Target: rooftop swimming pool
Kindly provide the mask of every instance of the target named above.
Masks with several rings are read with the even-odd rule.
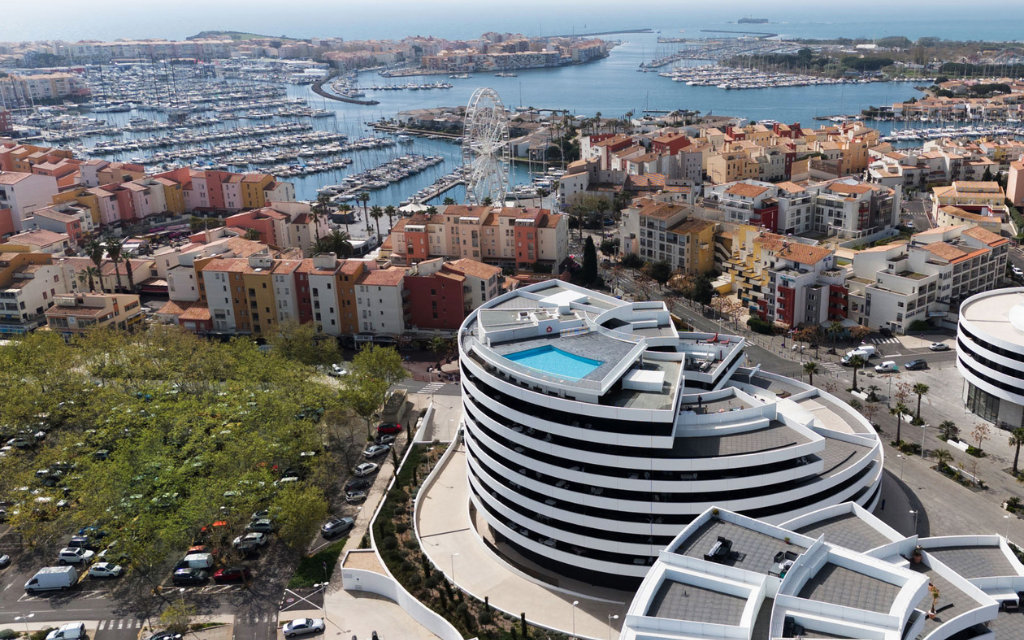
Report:
[[[506,358],[530,368],[565,379],[574,380],[580,380],[604,363],[603,362],[572,354],[549,345],[530,349],[506,355]]]

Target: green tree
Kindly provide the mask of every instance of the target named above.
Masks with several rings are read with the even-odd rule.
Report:
[[[647,275],[657,282],[661,288],[672,276],[672,266],[666,261],[662,260],[654,263],[650,263],[647,268]]]
[[[955,422],[951,420],[945,420],[940,423],[939,427],[941,439],[945,441],[958,438],[958,428]]]
[[[390,347],[383,347],[371,344],[362,348],[352,360],[352,367],[354,375],[382,379],[389,387],[407,378],[408,374],[402,364],[402,359],[396,348]]]
[[[600,244],[600,249],[601,253],[607,256],[614,256],[618,251],[618,247],[619,243],[617,239],[604,239]]]
[[[445,197],[443,201],[443,205],[448,206],[457,204],[453,197]]]
[[[338,209],[338,213],[343,215],[343,219],[345,227],[345,233],[350,236],[349,223],[350,219],[353,209],[350,205],[346,204],[341,204]]]
[[[250,228],[245,231],[244,235],[244,239],[257,242],[260,241],[262,236],[259,230],[255,228]]]
[[[297,320],[288,320],[279,324],[275,330],[266,334],[267,342],[278,355],[285,359],[294,361],[313,366],[323,366],[338,362],[340,358],[337,342],[333,337],[318,335],[315,326],[311,323],[300,324]]]
[[[184,635],[188,633],[190,624],[192,620],[197,614],[197,610],[195,606],[185,601],[183,597],[176,599],[171,599],[161,613],[159,618],[161,625],[171,632]]]
[[[813,386],[813,375],[819,372],[819,364],[816,362],[810,361],[803,364],[803,372],[808,375],[808,383]]]
[[[842,333],[844,328],[842,322],[838,320],[831,322],[827,330],[832,339],[832,351],[835,352],[838,336]]]
[[[325,192],[317,195],[316,201],[310,209],[310,217],[314,226],[314,238],[318,240],[320,237],[320,226],[325,221],[332,210],[330,202],[330,197]]]
[[[95,292],[95,281],[101,278],[100,271],[95,267],[89,266],[78,273],[78,279],[80,283],[85,284],[87,283],[90,292]]]
[[[636,253],[628,253],[621,259],[621,264],[624,268],[628,268],[634,271],[644,266],[644,262]]]
[[[372,438],[372,424],[382,407],[388,391],[389,385],[381,379],[350,374],[347,379],[339,394],[339,399],[365,422],[367,439]]]
[[[367,192],[361,192],[355,199],[362,204],[364,212],[364,219],[368,219],[367,205],[370,199],[370,194]]]
[[[283,523],[277,533],[283,542],[294,549],[303,550],[309,546],[309,542],[318,534],[320,524],[329,516],[329,507],[322,491],[314,487],[291,484],[274,498],[272,513]]]
[[[953,457],[949,451],[943,448],[941,448],[933,451],[932,453],[936,460],[940,471],[944,470],[947,465],[952,461]]]
[[[448,348],[448,341],[438,334],[429,341],[429,349],[434,353],[435,357],[439,361],[443,354],[447,352]]]
[[[389,234],[393,226],[393,218],[397,211],[394,206],[390,204],[384,207],[384,213],[388,218],[389,222],[388,224]]]
[[[598,278],[597,252],[592,237],[588,236],[584,244],[583,261],[582,278],[585,285],[590,286],[594,284]]]

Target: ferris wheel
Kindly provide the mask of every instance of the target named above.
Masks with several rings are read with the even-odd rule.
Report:
[[[462,155],[466,186],[466,201],[472,205],[482,205],[487,201],[499,206],[503,204],[509,188],[510,151],[508,127],[508,116],[497,92],[489,88],[478,88],[471,97],[466,110],[462,147]]]

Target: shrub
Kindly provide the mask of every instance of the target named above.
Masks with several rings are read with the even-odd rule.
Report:
[[[397,549],[398,545],[398,541],[396,537],[392,536],[388,536],[383,540],[382,545],[384,549],[389,550],[393,550]]]
[[[750,329],[756,333],[764,335],[774,335],[774,328],[772,324],[756,316],[752,316],[747,320],[747,324]]]
[[[478,616],[478,622],[482,625],[490,625],[493,621],[493,615],[488,611],[482,611]]]
[[[931,327],[930,323],[925,320],[913,320],[910,324],[907,331],[916,332],[928,331]]]
[[[331,575],[338,562],[346,542],[347,538],[342,538],[311,556],[306,556],[301,559],[293,575],[288,584],[288,588],[306,588],[325,580],[329,581]],[[325,564],[328,570],[326,576],[324,568]]]
[[[409,528],[408,524],[404,522],[397,522],[395,525],[395,531],[399,534],[405,533]]]
[[[29,636],[29,640],[44,640],[49,633],[55,629],[51,627],[49,627],[32,633]]]
[[[968,445],[966,453],[969,455],[980,458],[986,455],[983,450],[977,448],[972,445]]]
[[[12,629],[4,629],[0,631],[0,640],[10,640],[16,637],[20,634]]]

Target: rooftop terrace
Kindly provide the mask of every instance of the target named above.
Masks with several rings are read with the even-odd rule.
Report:
[[[826,519],[805,527],[799,528],[794,531],[815,539],[824,534],[826,542],[862,552],[891,542],[887,538],[854,513],[847,513]]]
[[[1016,576],[1016,572],[999,546],[983,547],[974,546],[968,547],[955,547],[929,548],[926,552],[968,579],[984,577],[1007,576]]]
[[[799,594],[801,598],[883,613],[888,613],[899,590],[897,586],[840,566],[830,562],[824,565],[803,587]]]
[[[744,598],[688,584],[685,584],[666,578],[653,599],[646,615],[655,617],[735,626],[740,623],[746,599]]]
[[[732,544],[730,557],[723,564],[759,573],[766,574],[777,564],[775,558],[779,552],[789,551],[799,554],[807,550],[803,547],[793,543],[787,545],[784,541],[736,524],[717,519],[712,519],[702,525],[679,546],[676,553],[690,557],[703,559],[705,554],[720,536],[730,540]]]

